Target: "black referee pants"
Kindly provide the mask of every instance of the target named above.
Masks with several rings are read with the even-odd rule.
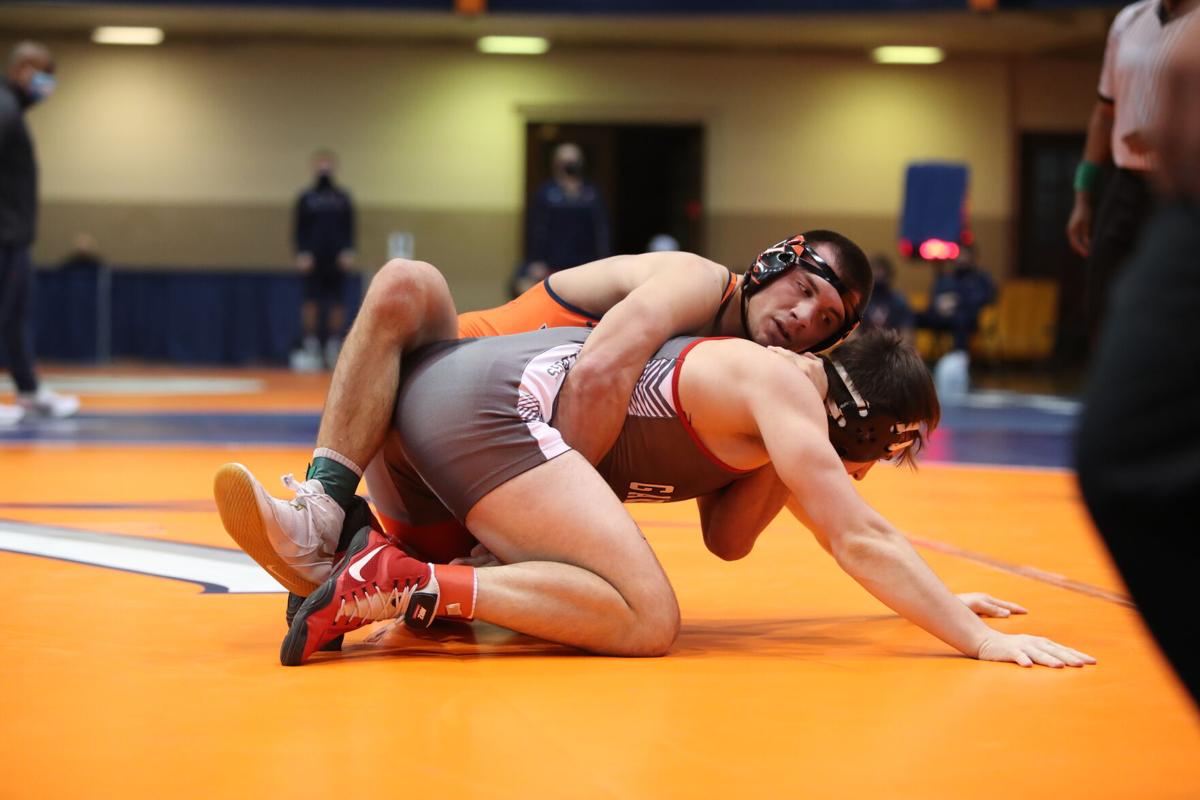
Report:
[[[32,302],[32,268],[28,245],[0,244],[0,346],[3,350],[7,365],[19,393],[29,393],[37,391],[38,384],[34,369],[31,335],[30,306]]]
[[[1142,173],[1118,168],[1107,182],[1094,219],[1090,253],[1086,263],[1085,288],[1086,315],[1090,347],[1094,350],[1098,343],[1099,331],[1107,309],[1108,296],[1118,274],[1131,254],[1152,207],[1152,196],[1146,176]]]
[[[1200,372],[1200,205],[1178,204],[1161,210],[1150,220],[1132,258],[1117,282],[1089,379],[1077,445],[1078,476],[1087,506],[1148,626],[1196,700],[1200,702],[1200,628],[1196,621],[1196,589],[1200,581]]]

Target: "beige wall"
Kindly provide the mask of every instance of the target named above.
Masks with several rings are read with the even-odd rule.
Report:
[[[61,256],[74,230],[92,230],[112,262],[125,265],[252,267],[286,267],[290,204],[307,177],[307,157],[316,145],[330,145],[342,154],[342,177],[361,207],[361,260],[372,269],[384,258],[387,231],[413,231],[417,256],[445,267],[463,307],[500,300],[502,280],[519,256],[525,120],[530,117],[600,121],[689,120],[706,126],[705,201],[710,255],[740,268],[761,245],[801,227],[837,227],[871,250],[892,250],[905,164],[918,159],[962,160],[971,166],[973,211],[986,264],[1002,274],[1011,260],[1015,134],[1020,130],[1082,130],[1094,95],[1096,64],[1075,62],[952,61],[930,68],[879,67],[851,57],[589,50],[530,59],[490,57],[448,47],[247,43],[227,46],[190,44],[141,49],[51,42],[59,58],[60,92],[30,116],[42,162],[44,222],[36,256],[46,262]]]

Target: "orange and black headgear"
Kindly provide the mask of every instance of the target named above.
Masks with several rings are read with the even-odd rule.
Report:
[[[810,353],[824,351],[844,341],[859,325],[861,318],[854,304],[852,292],[822,257],[806,243],[804,235],[795,235],[776,244],[760,253],[743,277],[743,288],[741,302],[742,323],[746,338],[751,338],[747,322],[747,310],[750,297],[770,283],[795,268],[800,268],[829,283],[838,293],[843,302],[844,312],[843,324],[840,328],[824,340],[809,348]]]

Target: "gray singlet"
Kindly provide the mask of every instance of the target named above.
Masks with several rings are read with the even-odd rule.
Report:
[[[419,525],[446,520],[448,511],[461,521],[481,498],[508,480],[570,450],[552,424],[556,398],[590,331],[582,328],[555,328],[523,334],[438,343],[406,357],[393,427],[383,449],[387,480],[374,471],[368,475],[370,493],[384,515]],[[703,339],[681,336],[666,343],[648,363],[633,392],[619,439],[597,468],[619,498],[626,502],[666,502],[688,499],[723,488],[746,473],[719,463],[694,436],[677,396],[678,373],[690,347]]]

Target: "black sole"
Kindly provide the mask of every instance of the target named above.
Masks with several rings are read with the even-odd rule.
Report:
[[[372,513],[366,500],[358,495],[351,500],[343,525],[338,547],[338,553],[347,550],[355,535],[366,525],[382,532],[383,528]],[[290,628],[295,615],[307,597],[293,592],[289,592],[285,617],[286,625]],[[337,652],[341,650],[345,635],[340,635],[322,646],[319,652]]]
[[[287,608],[285,616],[285,624],[289,629],[295,616],[302,604],[306,601],[307,597],[293,593],[289,593],[287,600]],[[329,641],[319,649],[322,652],[337,652],[341,650],[344,638],[344,634],[337,637]]]
[[[356,533],[344,557],[335,568],[329,579],[315,590],[303,603],[293,617],[290,628],[282,643],[280,654],[280,663],[285,666],[298,666],[302,664],[308,633],[306,622],[309,615],[326,607],[333,599],[337,581],[355,556],[365,549],[369,541],[371,528],[365,527]]]

